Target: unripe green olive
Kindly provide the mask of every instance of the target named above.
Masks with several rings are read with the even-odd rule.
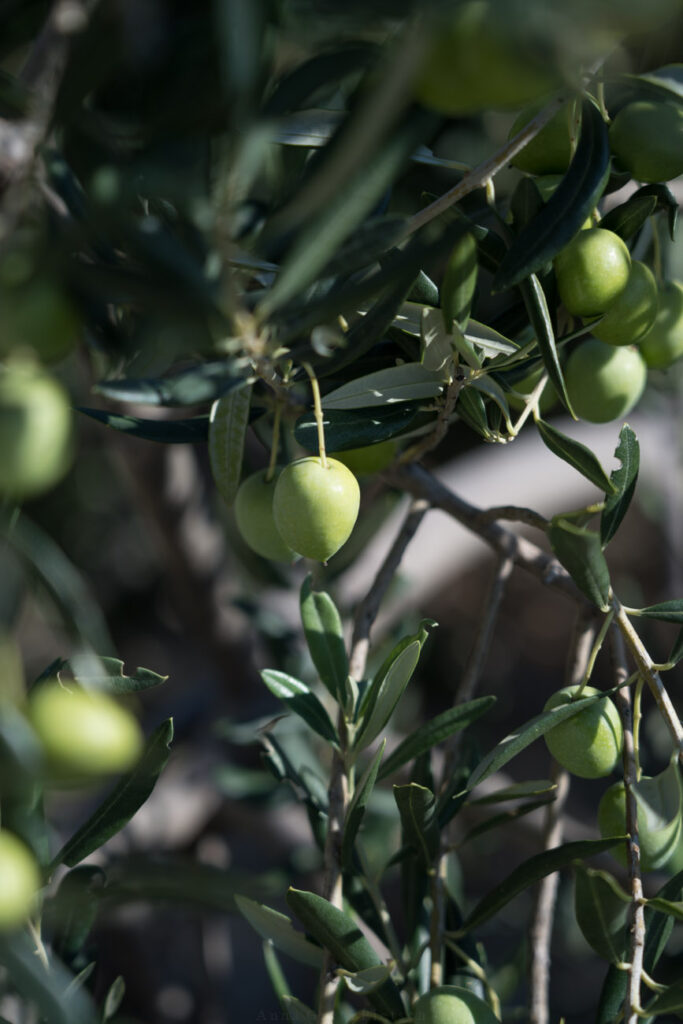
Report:
[[[513,158],[512,164],[520,170],[536,175],[561,175],[567,168],[572,156],[568,106],[564,106],[554,116],[527,144],[522,151]],[[523,109],[517,116],[509,132],[509,138],[515,135],[534,117],[540,112],[544,105],[544,101],[539,101]]]
[[[103,774],[122,772],[133,766],[142,751],[143,737],[139,724],[133,715],[109,695],[97,690],[85,690],[73,683],[64,686],[56,679],[38,685],[29,697],[27,712],[32,725],[43,747],[48,765],[52,772],[51,782],[75,782]]]
[[[349,449],[335,453],[335,458],[346,466],[356,476],[370,475],[380,472],[391,464],[396,455],[397,445],[394,440],[386,440],[378,443],[359,448]]]
[[[648,367],[654,369],[667,368],[683,356],[683,286],[678,282],[669,281],[664,283],[658,291],[658,308],[654,322],[649,331],[638,342],[639,349]]]
[[[644,871],[658,870],[671,859],[676,851],[681,835],[681,820],[677,808],[669,821],[661,821],[644,800],[640,799],[638,793],[638,786],[646,786],[656,783],[656,779],[644,777],[634,788],[636,798],[638,835],[641,865]],[[598,826],[602,837],[624,834],[627,830],[626,823],[626,795],[624,782],[620,781],[609,787],[603,795],[598,806]],[[627,865],[626,844],[613,848],[610,852],[620,863]]]
[[[580,418],[595,423],[603,423],[627,415],[640,399],[646,385],[647,367],[639,351],[632,347],[618,347],[606,344],[596,339],[586,339],[571,354],[565,367],[565,381],[569,398],[576,415]]]
[[[327,458],[327,466],[323,466],[320,456],[311,456],[294,461],[283,469],[278,479],[273,500],[273,510],[276,526],[284,542],[294,551],[302,556],[325,562],[346,542],[356,522],[360,501],[360,491],[358,483],[352,472],[337,459]]]
[[[617,709],[610,698],[606,697],[557,725],[545,733],[544,739],[551,754],[568,772],[583,778],[597,778],[609,775],[617,763],[623,744],[623,730]],[[546,702],[544,711],[570,703],[574,694],[578,691],[578,686],[568,686],[557,691]],[[601,691],[586,685],[582,691],[582,696],[593,696]]]
[[[58,381],[31,362],[16,359],[0,370],[0,494],[19,500],[40,494],[56,484],[69,468],[73,455],[72,411],[67,393]]]
[[[293,552],[282,539],[277,529],[273,514],[273,499],[277,480],[282,468],[278,468],[270,481],[266,479],[267,470],[258,471],[244,480],[239,488],[235,499],[234,510],[238,527],[243,538],[250,548],[263,557],[274,561],[291,562],[295,556]]]
[[[658,292],[654,276],[648,267],[640,261],[633,261],[627,283],[623,290],[611,304],[603,317],[593,328],[593,334],[602,341],[612,345],[627,345],[638,341],[650,328],[654,322],[658,306]]]
[[[0,289],[0,354],[6,355],[19,348],[26,347],[32,349],[41,360],[47,362],[58,362],[73,350],[78,340],[80,328],[78,316],[72,304],[62,289],[52,280],[37,278],[16,287],[6,286]]]
[[[489,1005],[466,988],[452,985],[438,986],[425,993],[414,1003],[413,1012],[414,1024],[501,1024]]]
[[[665,182],[683,173],[683,109],[675,103],[646,100],[640,100],[624,106],[615,117],[609,132],[611,149],[619,162],[637,181],[649,183]]]
[[[0,829],[0,931],[8,931],[21,926],[31,913],[36,902],[37,893],[41,886],[41,878],[39,868],[34,856],[26,844],[13,833],[5,829]]]
[[[524,396],[529,396],[538,383],[545,370],[544,366],[540,366],[529,373],[512,385],[515,391]],[[541,393],[539,404],[539,410],[543,416],[552,409],[558,400],[557,392],[549,379],[548,379]],[[524,400],[510,393],[506,395],[510,407],[515,410],[520,411],[524,408],[525,404]]]
[[[559,294],[568,311],[574,315],[587,317],[598,316],[605,312],[627,285],[631,267],[631,258],[627,247],[620,237],[607,229],[597,227],[578,232],[574,238],[555,258],[554,264]]]
[[[423,105],[449,116],[461,116],[487,109],[513,109],[551,92],[561,82],[550,60],[546,63],[528,42],[528,33],[511,34],[512,26],[500,17],[500,9],[486,0],[466,0],[456,7],[452,18],[440,30],[425,59],[416,84],[416,97]]]

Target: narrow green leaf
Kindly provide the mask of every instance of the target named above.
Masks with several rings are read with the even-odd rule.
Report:
[[[542,361],[551,383],[568,411],[575,418],[568,395],[558,353],[553,325],[544,290],[536,274],[531,274],[528,280],[521,283],[520,289],[530,322],[533,327]]]
[[[341,862],[344,870],[351,867],[354,845],[365,811],[377,778],[380,764],[387,741],[384,738],[355,791],[347,812],[344,828],[341,851]]]
[[[653,196],[635,194],[623,203],[609,211],[600,221],[600,227],[614,232],[627,242],[639,231],[654,212],[657,206],[657,199]]]
[[[327,85],[333,88],[349,75],[363,71],[377,56],[377,47],[373,44],[353,41],[334,50],[329,49],[304,61],[285,74],[278,80],[264,105],[264,114],[268,117],[277,117],[304,108],[308,99],[321,87]]]
[[[320,701],[303,682],[277,670],[263,670],[260,675],[272,694],[282,701],[288,709],[300,716],[311,728],[326,740],[334,745],[338,745],[338,738],[334,727],[325,708]]]
[[[80,641],[84,641],[91,649],[101,652],[114,651],[114,645],[109,633],[105,618],[85,579],[48,533],[43,530],[23,514],[11,522],[7,516],[0,513],[0,535],[27,565],[54,601],[68,631]]]
[[[209,416],[198,416],[187,419],[169,420],[152,420],[109,412],[105,410],[77,406],[77,411],[86,415],[116,430],[138,438],[168,444],[202,443],[207,441],[209,428]]]
[[[432,620],[424,620],[417,634],[402,639],[390,653],[367,689],[362,701],[358,717],[360,725],[355,744],[357,750],[361,750],[373,741],[389,720],[409,681],[417,665],[423,645],[428,635],[426,626],[434,624]]]
[[[640,197],[653,196],[657,204],[657,208],[666,212],[667,216],[670,237],[672,242],[675,241],[675,234],[679,207],[677,199],[665,183],[655,183],[644,186],[635,193],[635,197]]]
[[[439,849],[439,830],[436,815],[436,798],[431,790],[415,783],[402,786],[394,786],[394,794],[401,820],[404,842],[414,849],[424,870],[429,870],[432,866]]]
[[[509,801],[549,793],[557,789],[557,784],[549,780],[532,780],[507,786],[477,798],[470,799],[469,803],[481,805]]]
[[[530,858],[512,872],[478,903],[463,923],[463,931],[469,931],[480,926],[492,917],[518,894],[544,877],[571,865],[575,861],[584,859],[608,850],[622,842],[624,836],[605,839],[571,842],[543,852]]]
[[[450,736],[468,726],[489,710],[497,698],[488,695],[454,707],[438,715],[405,738],[392,752],[380,769],[377,779],[381,780],[392,774],[403,765],[424,753]]]
[[[465,388],[459,393],[457,404],[457,414],[470,428],[487,440],[492,436],[489,427],[485,403],[480,393],[471,388]]]
[[[683,901],[672,901],[664,899],[660,897],[653,897],[648,899],[646,905],[659,912],[670,916],[679,921],[683,921]]]
[[[636,83],[642,89],[643,85],[649,87],[659,100],[672,100],[683,101],[683,63],[672,63],[636,76],[625,75],[627,81]]]
[[[300,597],[300,608],[303,627],[311,657],[322,682],[337,701],[342,697],[349,669],[340,614],[328,593],[314,590],[310,573],[302,585]]]
[[[603,548],[615,534],[629,506],[634,493],[639,471],[640,451],[636,435],[628,425],[624,424],[620,432],[618,445],[615,451],[615,456],[622,465],[611,473],[612,493],[607,493],[605,505],[601,516],[600,535]]]
[[[262,949],[266,970],[275,993],[282,1006],[284,1000],[292,995],[285,975],[282,969],[274,944],[270,940],[265,940],[262,944]]]
[[[667,661],[668,663],[673,665],[678,663],[683,657],[683,626],[676,637]]]
[[[103,1021],[110,1020],[117,1012],[125,995],[126,987],[123,977],[119,975],[115,978],[110,987],[105,998],[103,1013]]]
[[[665,991],[658,994],[644,1008],[645,1015],[652,1017],[656,1017],[675,1012],[678,1017],[683,1009],[683,982],[677,982],[666,989]]]
[[[57,891],[53,897],[45,902],[43,909],[43,921],[52,936],[52,945],[58,955],[70,962],[83,948],[95,922],[106,882],[106,876],[101,868],[90,865],[83,865],[68,872],[61,880]]]
[[[360,377],[323,396],[322,402],[324,411],[343,409],[355,409],[389,405],[395,403],[436,397],[443,388],[443,380],[440,373],[427,369],[419,363],[405,363]]]
[[[452,375],[454,350],[451,332],[444,327],[443,320],[440,310],[425,306],[422,310],[420,321],[421,349],[422,349],[421,364],[428,370],[439,373],[446,383]]]
[[[459,840],[459,847],[475,838],[502,826],[506,826],[524,816],[552,802],[554,797],[550,796],[541,800],[529,801],[506,811],[502,811],[483,820],[466,832]]]
[[[238,375],[238,367],[230,361],[222,360],[213,362],[201,363],[190,368],[164,377],[101,381],[94,387],[94,391],[116,401],[169,407],[193,405],[215,400],[233,389],[244,387],[247,382],[244,377]]]
[[[640,609],[638,614],[643,617],[661,620],[678,624],[683,626],[683,599],[675,599]]]
[[[127,694],[148,689],[164,683],[168,678],[148,669],[137,667],[132,675],[124,674],[124,662],[116,658],[103,656],[98,659],[102,668],[102,675],[85,675],[81,672],[75,672],[73,666],[70,666],[78,682],[87,687],[93,687],[117,694]]]
[[[553,520],[548,530],[548,535],[554,554],[569,573],[585,595],[602,610],[607,610],[609,603],[610,579],[599,536],[596,532],[575,525],[565,519],[559,518]]]
[[[246,387],[234,390],[218,399],[212,406],[209,421],[208,446],[212,475],[221,496],[227,506],[231,507],[234,502],[240,482],[242,467],[244,445],[248,423],[252,389],[251,385]]]
[[[299,962],[318,969],[322,966],[323,954],[322,950],[307,939],[302,933],[295,930],[289,917],[263,904],[236,893],[235,902],[239,910],[257,933],[263,938],[272,942],[275,948],[288,955]]]
[[[466,788],[470,790],[496,772],[533,742],[561,722],[608,695],[606,691],[599,694],[589,696],[543,712],[531,719],[505,738],[485,756],[472,773]]]
[[[628,895],[621,890],[613,877],[605,872],[585,868],[581,865],[576,865],[574,905],[576,921],[585,939],[598,955],[609,962],[614,963],[622,961],[625,957],[628,946],[628,936],[626,925],[630,900]]]
[[[46,970],[40,959],[36,956],[35,945],[25,931],[19,931],[0,937],[0,964],[5,967],[15,989],[30,1003],[38,1008],[41,1018],[53,1024],[99,1024],[100,1017],[89,995],[82,987],[73,985],[74,977],[55,957],[50,957],[50,969]]]
[[[353,919],[321,897],[309,892],[290,888],[287,894],[288,904],[306,929],[322,946],[330,952],[341,967],[353,972],[383,965],[381,960]],[[399,990],[390,979],[368,995],[369,1000],[377,1011],[393,1020],[406,1016]]]
[[[295,1024],[316,1024],[318,1018],[317,1013],[309,1008],[301,1001],[295,997],[290,995],[282,996],[282,1002],[284,1010],[288,1013],[287,1019],[292,1021]]]
[[[466,340],[480,350],[484,358],[493,358],[503,355],[511,355],[518,351],[518,345],[514,343],[494,329],[487,325],[470,318],[463,332]]]
[[[151,793],[161,772],[168,761],[173,734],[173,719],[168,719],[152,734],[138,763],[132,771],[123,777],[86,822],[64,845],[52,862],[54,866],[63,863],[73,867],[123,828],[147,799]]]
[[[603,191],[609,175],[609,143],[607,130],[600,111],[591,101],[583,103],[581,131],[576,151],[568,170],[558,187],[543,208],[515,238],[493,279],[493,290],[500,291],[512,287],[550,263],[580,229],[582,224],[594,208]]]
[[[536,424],[541,438],[546,446],[551,452],[574,468],[593,484],[609,494],[614,494],[615,486],[610,480],[599,461],[592,451],[583,444],[565,435],[550,424],[539,418]]]
[[[340,969],[336,973],[342,978],[349,991],[361,995],[367,995],[373,991],[390,978],[390,968],[386,965],[380,965],[353,972]]]
[[[360,447],[390,439],[412,428],[419,413],[419,402],[405,402],[394,405],[353,410],[329,410],[323,414],[323,423],[327,448],[332,453]],[[306,413],[296,421],[294,433],[296,442],[311,453],[318,454],[318,434],[314,414]]]
[[[467,231],[456,243],[447,262],[441,287],[441,302],[443,321],[446,331],[450,332],[454,321],[460,329],[464,331],[468,322],[477,282],[478,267],[477,258],[477,244],[472,234]]]

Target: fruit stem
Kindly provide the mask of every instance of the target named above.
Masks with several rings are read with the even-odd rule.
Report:
[[[608,630],[611,624],[615,613],[613,608],[607,614],[604,619],[599,632],[593,644],[583,677],[576,692],[572,697],[572,701],[578,699],[582,696],[582,691],[590,680],[597,656],[602,647]]]
[[[318,435],[319,455],[321,460],[321,464],[324,469],[329,468],[327,463],[323,421],[323,414],[319,384],[312,366],[305,361],[302,365],[310,379],[314,405],[314,412],[317,428]]]
[[[281,402],[276,402],[275,406],[272,435],[270,458],[269,463],[265,477],[265,482],[269,483],[273,478],[277,461],[279,445],[280,429],[282,410]]]
[[[633,721],[634,751],[635,765],[635,772],[636,782],[640,781],[642,774],[639,755],[639,740],[640,728],[642,717],[642,694],[645,681],[643,677],[639,675],[636,684],[633,700],[633,711],[632,709]]]

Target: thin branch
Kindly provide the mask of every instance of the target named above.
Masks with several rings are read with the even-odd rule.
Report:
[[[411,234],[440,215],[471,192],[486,185],[489,180],[507,166],[510,162],[541,130],[557,113],[566,102],[566,96],[560,96],[552,101],[517,133],[512,139],[502,146],[487,160],[465,175],[459,183],[432,203],[413,216],[407,225],[406,234]]]
[[[651,658],[631,622],[625,610],[618,600],[613,597],[612,606],[615,611],[615,621],[632,656],[640,673],[647,683],[670,733],[678,752],[679,763],[683,766],[683,726]]]
[[[493,579],[485,602],[485,606],[478,631],[465,668],[453,701],[454,706],[471,700],[477,688],[486,658],[490,650],[492,636],[497,619],[506,584],[515,565],[511,558],[504,556],[497,563]],[[447,788],[453,773],[462,736],[462,731],[452,735],[446,747],[441,783],[441,792]]]
[[[482,522],[490,522],[501,520],[520,522],[526,525],[545,531],[548,527],[549,523],[548,519],[530,508],[506,505],[504,506],[494,506],[482,511],[481,516]]]
[[[610,633],[612,658],[616,682],[620,687],[614,697],[622,722],[624,735],[623,762],[626,805],[626,829],[629,834],[627,845],[628,865],[632,899],[629,918],[630,952],[629,982],[624,1012],[624,1024],[637,1024],[641,1007],[640,992],[645,940],[645,925],[636,800],[633,787],[637,780],[637,763],[633,729],[631,692],[628,683],[628,668],[623,634],[614,627]]]
[[[421,465],[414,465],[398,467],[383,474],[383,478],[389,484],[427,501],[433,506],[447,513],[505,557],[509,557],[516,565],[540,579],[544,584],[564,594],[578,604],[587,604],[586,599],[564,568],[556,559],[525,538],[519,537],[496,522],[491,522],[486,512],[470,504],[456,495]]]
[[[369,635],[385,594],[394,577],[406,549],[416,532],[429,506],[429,501],[418,497],[411,505],[398,534],[377,575],[365,597],[356,610],[351,646],[350,665],[350,675],[359,681],[364,675],[369,647]]]
[[[530,960],[529,969],[530,1001],[529,1018],[530,1024],[546,1024],[549,1020],[549,991],[552,936],[559,875],[556,871],[542,880],[537,889],[535,903],[529,931]],[[579,685],[585,673],[598,629],[594,609],[581,609],[576,620],[565,674],[568,685]],[[562,841],[564,832],[564,810],[570,787],[570,774],[553,759],[551,771],[551,777],[557,787],[554,800],[546,807],[543,835],[543,849],[547,850],[559,845]]]

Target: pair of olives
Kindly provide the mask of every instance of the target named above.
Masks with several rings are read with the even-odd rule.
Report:
[[[242,537],[253,550],[267,559],[289,562],[298,554],[324,563],[337,552],[350,536],[358,515],[360,500],[360,490],[355,475],[337,459],[309,456],[295,461],[276,471],[269,480],[266,469],[251,475],[240,485],[235,502],[235,517]]]

